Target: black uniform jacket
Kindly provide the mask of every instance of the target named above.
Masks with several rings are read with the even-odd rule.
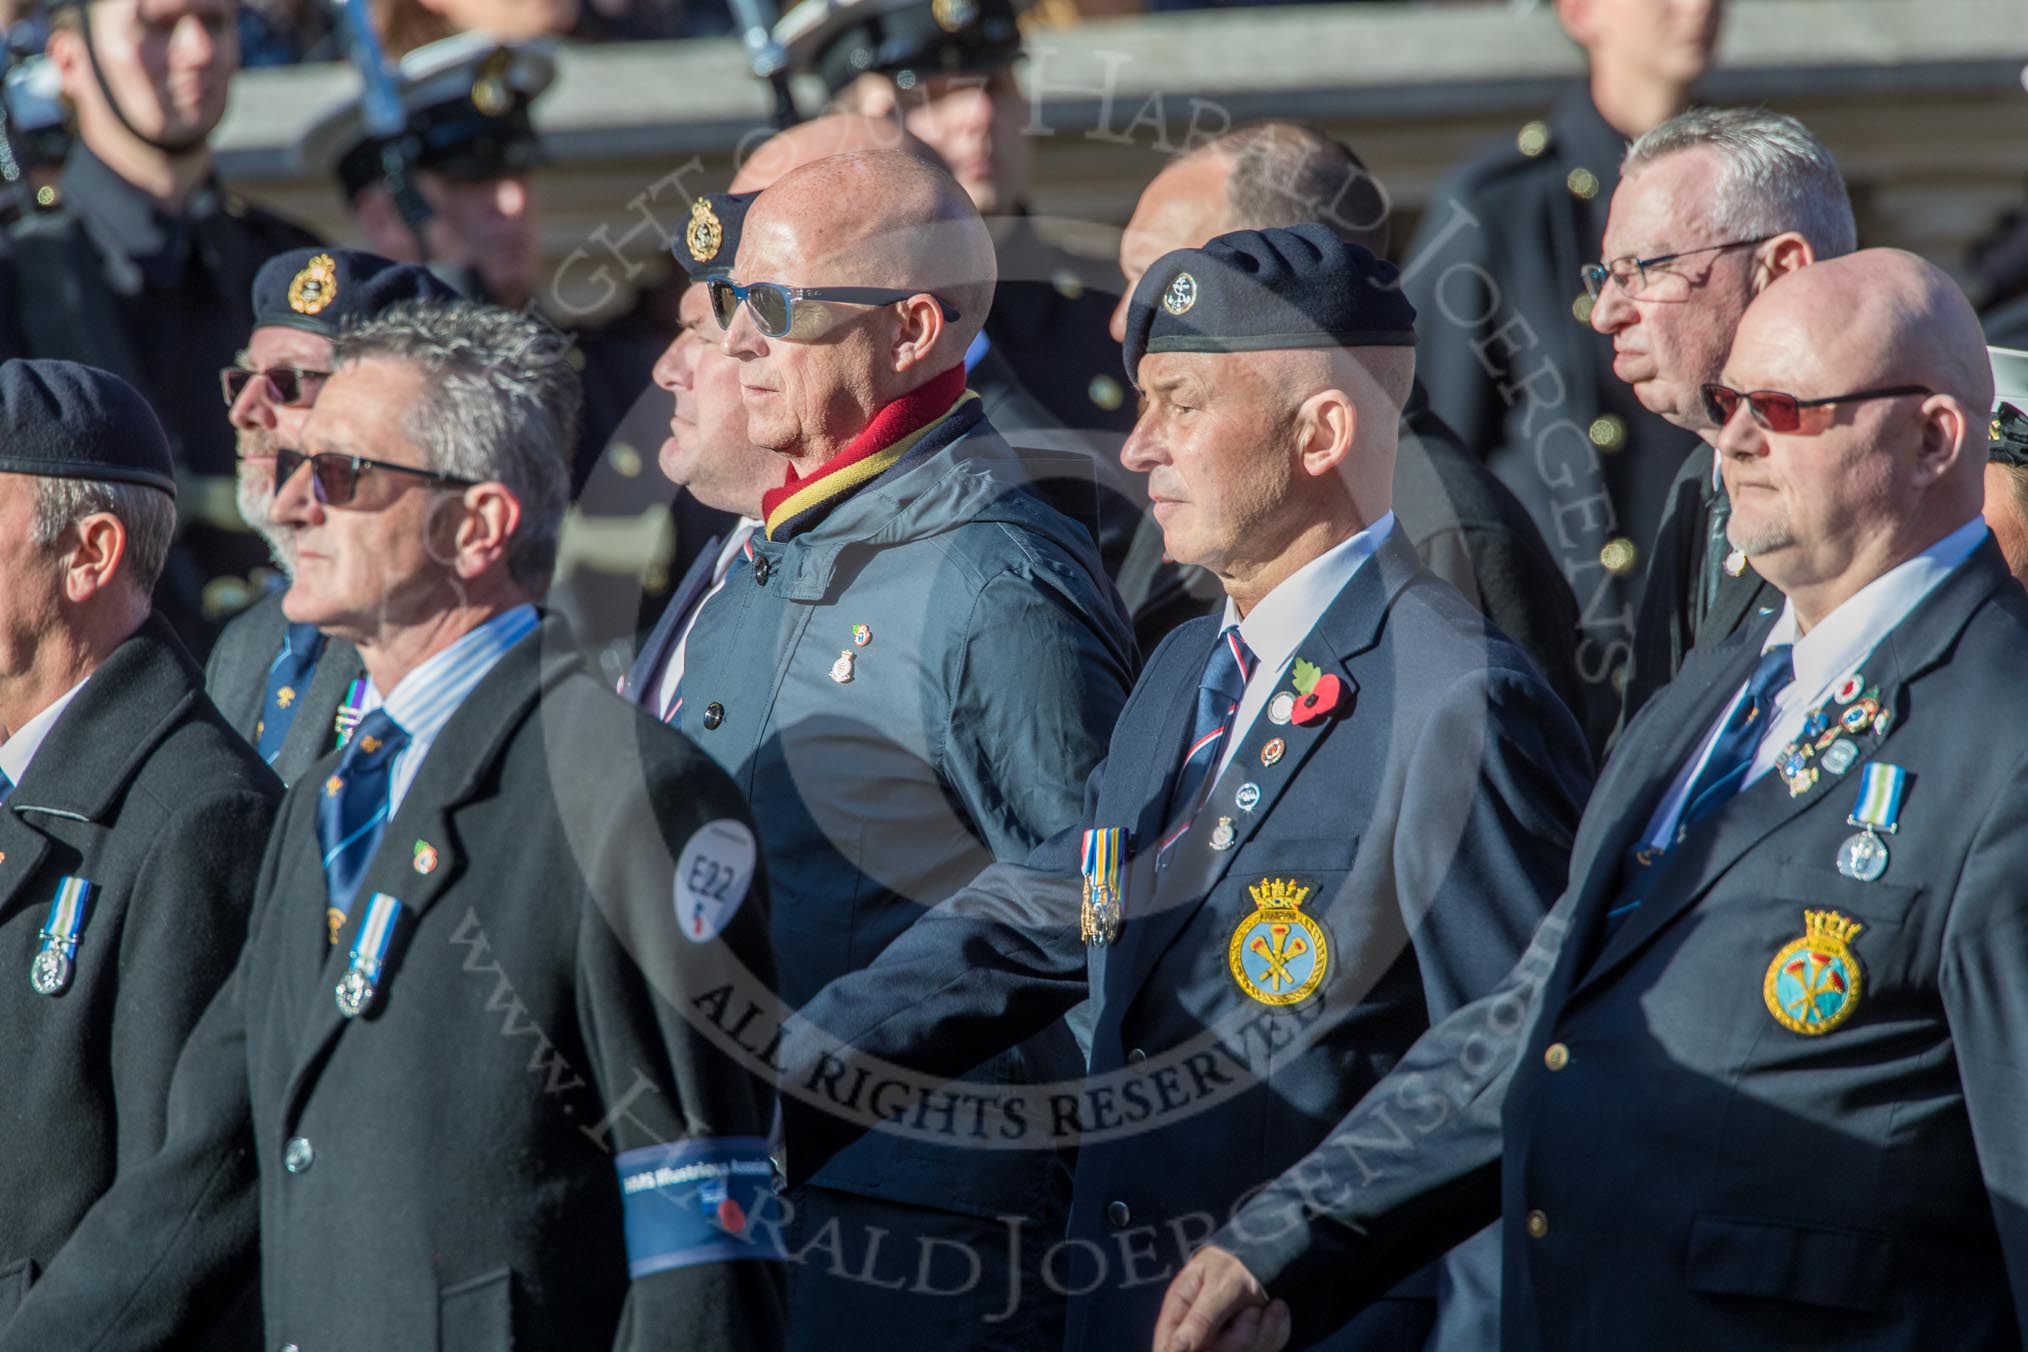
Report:
[[[304,1349],[763,1348],[779,1345],[780,1271],[773,1261],[712,1261],[629,1277],[620,1174],[627,1152],[674,1143],[766,1137],[773,1108],[766,1086],[708,1046],[689,1020],[690,1003],[731,982],[771,979],[763,885],[757,876],[715,941],[679,932],[672,866],[703,829],[750,835],[750,821],[728,781],[681,737],[644,718],[585,673],[566,632],[553,620],[506,654],[449,719],[393,817],[335,946],[325,936],[326,889],[313,817],[333,756],[290,791],[263,865],[252,926],[236,970],[195,1031],[172,1084],[168,1144],[106,1197],[4,1333],[0,1347],[155,1348],[177,1345],[229,1277],[259,1252],[267,1345]],[[357,1019],[343,1018],[332,993],[374,893],[396,895],[405,909],[374,1003]],[[758,1223],[747,1230],[759,1255],[770,1237]]]
[[[159,619],[151,619],[107,658],[62,712],[0,813],[0,1041],[8,1068],[0,1159],[0,1321],[4,1319],[101,1193],[153,1156],[164,1137],[172,1068],[187,1036],[230,972],[246,927],[262,852],[281,786],[204,697],[196,666]],[[90,881],[91,897],[68,988],[50,997],[31,988],[30,974],[57,889],[66,876]]]
[[[1502,988],[1439,1023],[1314,1152],[1253,1201],[1217,1238],[1296,1311],[1296,1342],[1384,1290],[1392,1275],[1499,1215],[1505,1240],[1503,1344],[1512,1349],[1704,1348],[2017,1349],[2028,1328],[2028,1146],[2021,1127],[2028,1077],[2019,1031],[2028,1024],[2028,916],[2019,887],[2028,828],[2028,730],[2006,715],[2028,656],[2028,604],[1990,538],[1892,629],[1861,669],[1890,725],[1853,736],[1860,753],[1842,775],[1825,771],[1800,795],[1769,772],[1694,827],[1649,877],[1640,906],[1610,929],[1606,914],[1628,894],[1621,867],[1666,790],[1756,663],[1769,620],[1687,660],[1682,674],[1626,731],[1579,830],[1569,887]],[[1866,765],[1900,766],[1908,782],[1884,875],[1863,882],[1835,868]],[[1797,1032],[1774,1014],[1794,1010],[1799,981],[1834,1021]]]

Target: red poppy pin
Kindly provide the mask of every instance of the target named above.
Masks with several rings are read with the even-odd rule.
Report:
[[[1291,712],[1292,721],[1300,727],[1314,724],[1337,712],[1344,696],[1344,684],[1337,675],[1323,673],[1317,665],[1298,658],[1293,667],[1290,679],[1298,695]]]

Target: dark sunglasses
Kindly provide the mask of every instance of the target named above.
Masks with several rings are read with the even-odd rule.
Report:
[[[274,490],[278,493],[304,464],[310,465],[314,495],[319,503],[328,506],[345,506],[354,498],[361,473],[367,470],[389,471],[419,478],[438,485],[466,487],[474,486],[479,481],[362,457],[330,453],[308,455],[296,450],[278,448],[275,453]]]
[[[1802,409],[1842,403],[1918,395],[1928,396],[1934,392],[1926,386],[1913,385],[1885,387],[1822,398],[1804,400],[1783,392],[1765,390],[1742,392],[1717,383],[1708,383],[1700,387],[1706,416],[1716,425],[1722,427],[1729,423],[1742,401],[1747,402],[1753,420],[1764,429],[1784,433],[1798,430]]]
[[[258,370],[234,366],[221,369],[220,376],[225,403],[229,407],[237,403],[247,386],[258,377],[266,379],[283,405],[294,405],[314,398],[315,388],[330,376],[331,372],[304,369],[291,366],[281,366]]]
[[[867,287],[845,287],[791,288],[774,283],[758,282],[741,285],[722,279],[708,279],[706,283],[714,315],[721,329],[729,329],[740,304],[747,305],[762,335],[779,339],[793,337],[798,316],[797,301],[836,302],[875,306],[899,303],[923,291]],[[947,323],[957,320],[960,312],[933,294]]]

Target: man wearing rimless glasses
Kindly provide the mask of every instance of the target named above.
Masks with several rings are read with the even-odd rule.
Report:
[[[1715,379],[1746,306],[1776,277],[1854,249],[1853,215],[1836,164],[1815,137],[1791,117],[1756,109],[1696,109],[1660,125],[1629,148],[1607,222],[1604,259],[1581,269],[1593,329],[1613,340],[1613,370],[1645,408],[1701,439],[1675,476],[1655,540],[1642,542],[1646,572],[1634,629],[1632,662],[1622,699],[1621,726],[1672,679],[1691,648],[1722,640],[1762,607],[1779,604],[1747,559],[1723,540],[1729,507],[1709,444],[1718,431],[1700,395],[1700,386]]]
[[[285,582],[225,627],[207,662],[206,692],[286,784],[332,748],[364,711],[365,671],[350,643],[326,638],[314,625],[289,623],[282,614],[282,591],[294,568],[294,528],[273,518],[276,448],[296,445],[332,365],[332,341],[343,324],[373,317],[396,303],[409,300],[451,301],[457,295],[427,269],[352,250],[299,249],[272,257],[258,273],[251,294],[256,323],[235,364],[220,371],[221,387],[236,440],[238,514],[264,539]]]
[[[919,917],[995,861],[1018,860],[1081,816],[1081,783],[1101,757],[1135,671],[1132,633],[1087,528],[1042,499],[1020,457],[986,421],[962,360],[992,306],[996,269],[992,240],[965,191],[946,172],[904,152],[877,150],[822,158],[782,176],[747,208],[730,275],[706,280],[725,355],[735,360],[748,440],[780,457],[750,555],[698,609],[673,705],[682,730],[731,774],[754,805],[770,888],[782,1005],[797,1008],[832,979],[863,967]],[[1070,1178],[1054,1149],[981,1150],[871,1133],[789,1195],[791,1253],[831,1238],[791,1272],[792,1347],[835,1348],[839,1330],[900,1329],[922,1347],[975,1346],[981,1335],[977,1272],[1035,1271],[1063,1230]],[[986,1084],[1037,1083],[1082,1074],[1084,1055],[1062,1020],[978,1068]],[[989,1330],[996,1347],[1060,1346],[1062,1302],[1038,1298]]]

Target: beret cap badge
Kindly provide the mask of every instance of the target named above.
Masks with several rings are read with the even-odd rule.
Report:
[[[685,244],[693,258],[700,263],[712,261],[720,251],[724,236],[723,225],[708,199],[701,198],[692,203],[691,220],[685,232]]]
[[[513,54],[505,48],[498,48],[481,65],[472,84],[470,96],[474,108],[485,116],[496,118],[506,115],[513,105],[513,97],[506,77],[512,65]]]
[[[1197,284],[1195,278],[1187,271],[1178,273],[1164,293],[1162,300],[1163,306],[1170,314],[1180,316],[1190,311],[1197,301]]]
[[[932,0],[932,17],[939,27],[947,33],[957,33],[969,26],[977,20],[979,13],[978,0]]]
[[[320,253],[312,256],[291,281],[288,291],[288,301],[292,310],[303,315],[317,315],[337,300],[338,282],[335,261],[329,253]]]

